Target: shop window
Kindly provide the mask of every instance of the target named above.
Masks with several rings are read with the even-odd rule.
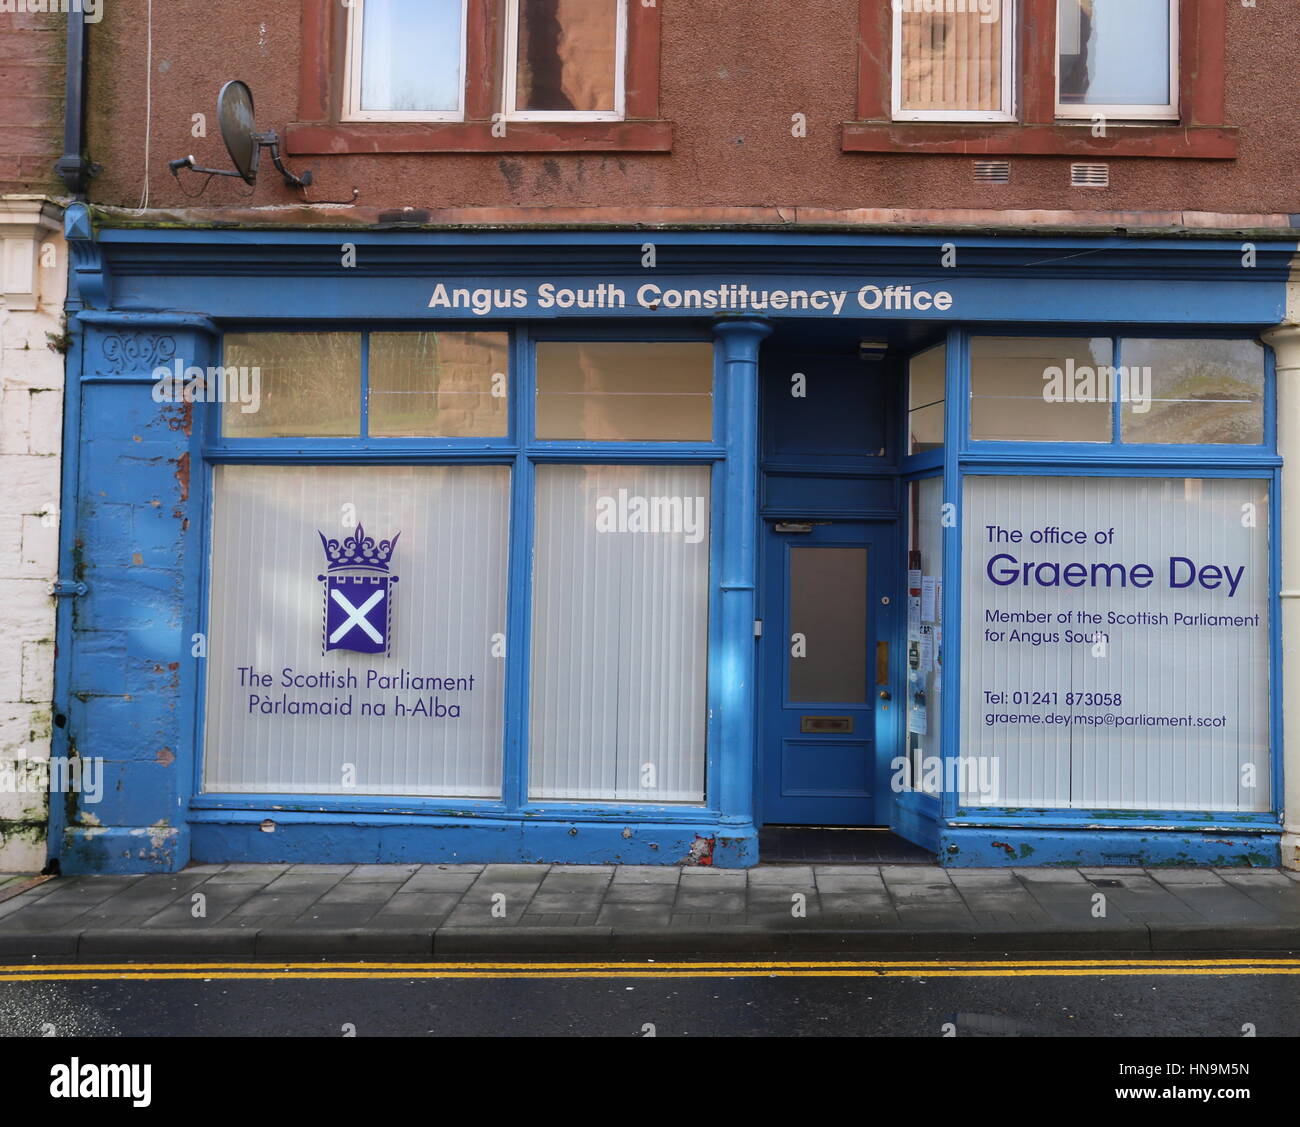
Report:
[[[238,439],[291,437],[499,437],[508,434],[508,334],[445,331],[397,333],[253,333],[225,335],[225,367],[257,374],[258,400],[254,411],[244,402],[225,402],[221,418],[223,437]],[[363,379],[362,352],[367,360]]]
[[[218,465],[213,472],[211,555],[206,674],[204,787],[207,792],[346,795],[411,795],[491,798],[501,794],[505,673],[500,639],[505,638],[510,468],[503,466]]]
[[[1097,477],[971,475],[964,480],[961,755],[972,764],[959,798],[967,806],[1174,811],[1261,812],[1270,810],[1270,664],[1271,606],[1269,481],[1265,478]]]
[[[355,333],[273,333],[227,334],[224,343],[224,366],[258,372],[256,410],[246,410],[250,404],[225,401],[221,415],[222,433],[229,438],[306,437],[349,437],[361,434],[360,369],[360,337]]]
[[[1058,115],[1063,117],[1153,119],[1177,119],[1179,115],[1177,79],[1178,59],[1178,0],[1058,0]]]
[[[1265,363],[1263,346],[1251,340],[1174,340],[1125,338],[1121,342],[1121,364],[1138,394],[1122,404],[1122,433],[1125,443],[1232,444],[1259,445],[1264,442]]]
[[[917,355],[909,361],[908,376],[908,455],[918,454],[943,448],[945,436],[945,415],[947,346],[940,345]]]
[[[667,465],[640,447],[637,464],[560,464],[550,435],[586,442],[561,455],[596,463],[633,441],[713,442],[713,345],[708,342],[540,342],[534,346],[537,415],[512,428],[510,404],[528,414],[520,388],[513,386],[509,332],[229,333],[222,363],[259,371],[260,403],[246,414],[242,400],[212,405],[222,430],[210,435],[212,460],[204,783],[207,793],[429,796],[504,799],[508,564],[514,551],[531,555],[530,591],[511,589],[508,597],[532,603],[531,657],[514,667],[521,707],[510,716],[531,731],[527,791],[534,799],[697,804],[704,802],[710,588],[710,464],[682,465],[680,447],[664,447]],[[382,438],[392,439],[390,465],[367,465]],[[511,511],[528,513],[511,540]],[[461,455],[503,464],[454,464]],[[425,451],[445,465],[419,465]]]
[[[908,484],[908,630],[906,664],[907,747],[911,788],[935,794],[942,790],[940,768],[942,752],[943,620],[943,478],[937,475]]]
[[[896,120],[1013,121],[1014,19],[1014,4],[967,5],[947,6],[901,0],[893,5],[893,116]]]
[[[706,681],[708,625],[710,469],[699,466],[603,465],[542,465],[537,467],[531,664],[529,793],[531,798],[700,803],[704,796]]]
[[[617,120],[623,116],[623,76],[626,45],[626,9],[624,0],[507,0],[506,89],[506,115],[519,120]]]
[[[501,333],[440,332],[369,333],[368,394],[368,434],[375,436],[483,437],[504,436],[508,433],[508,336]]]
[[[347,8],[347,62],[345,71],[343,120],[357,121],[459,121],[464,115],[466,32],[466,0],[354,0]]]
[[[1112,403],[1100,397],[1095,377],[1099,368],[1112,368],[1113,346],[1111,339],[1027,338],[974,337],[970,344],[970,438],[983,441],[1057,442],[1109,443],[1112,439]],[[1095,374],[1092,385],[1084,385],[1082,377],[1087,371]]]
[[[541,342],[536,347],[537,404],[536,409],[536,432],[538,439],[605,441],[711,441],[712,435],[713,348],[710,344],[699,342],[628,343],[624,342]]]

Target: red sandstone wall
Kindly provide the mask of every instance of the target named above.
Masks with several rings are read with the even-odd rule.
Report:
[[[740,0],[662,0],[661,116],[676,123],[672,154],[412,154],[297,157],[290,163],[314,168],[317,180],[309,199],[343,201],[358,187],[362,206],[373,208],[618,206],[882,208],[972,208],[1131,211],[1190,210],[1235,213],[1300,212],[1300,102],[1295,91],[1295,52],[1300,33],[1300,5],[1291,0],[1250,8],[1227,2],[1227,123],[1242,128],[1240,158],[1234,161],[1113,159],[1109,189],[1070,189],[1067,157],[1014,157],[1010,185],[975,184],[971,157],[843,154],[839,124],[855,117],[858,5],[847,0]],[[243,77],[255,90],[260,127],[280,129],[297,119],[301,8],[297,0],[267,0],[259,4],[189,0],[155,0],[149,199],[152,206],[215,207],[288,204],[299,198],[269,174],[252,191],[237,181],[213,181],[201,199],[187,199],[167,170],[166,161],[192,152],[204,163],[227,167],[213,112],[215,94],[226,78]],[[95,202],[135,207],[141,200],[145,169],[145,0],[108,0],[103,21],[91,30],[90,156],[105,168],[90,190]],[[797,111],[808,115],[808,138],[792,138],[789,117]],[[208,113],[208,139],[191,138],[191,114]],[[195,192],[201,180],[191,177],[184,186]]]
[[[62,192],[62,184],[51,167],[62,152],[64,65],[66,26],[64,15],[25,13],[0,13],[0,193]]]

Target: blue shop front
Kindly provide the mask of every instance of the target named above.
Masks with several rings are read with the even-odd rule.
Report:
[[[67,217],[73,257],[54,754],[99,761],[101,801],[55,796],[50,850],[65,872],[175,870],[195,861],[757,864],[762,827],[886,827],[946,865],[1278,863],[1281,792],[1276,439],[1272,359],[1259,334],[1282,320],[1292,243],[1205,239],[821,232],[309,230],[142,228],[74,206]]]

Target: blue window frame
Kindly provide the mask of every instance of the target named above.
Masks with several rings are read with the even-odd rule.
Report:
[[[717,347],[713,348],[712,435],[706,442],[537,440],[533,418],[537,384],[534,346],[549,341],[626,343],[712,342],[712,334],[700,328],[665,326],[652,330],[491,325],[492,331],[509,331],[508,434],[490,437],[378,437],[367,434],[365,407],[368,397],[368,337],[371,332],[484,331],[484,323],[451,322],[331,324],[328,331],[359,333],[362,339],[358,392],[363,406],[361,433],[353,437],[233,438],[221,434],[220,404],[207,404],[195,413],[203,457],[203,471],[196,480],[205,517],[204,542],[210,546],[213,467],[224,464],[393,465],[507,465],[511,470],[503,787],[500,799],[456,799],[360,795],[343,797],[272,794],[219,795],[202,790],[203,754],[195,755],[194,808],[353,811],[375,814],[415,813],[510,818],[529,811],[594,820],[708,822],[718,817],[718,746],[714,718],[719,710],[719,550],[724,481],[718,467],[728,459],[727,391]],[[697,465],[711,467],[708,588],[709,607],[703,803],[690,805],[608,801],[529,801],[528,792],[529,655],[531,648],[535,473],[539,466],[560,465]],[[289,333],[311,331],[310,325],[277,323],[226,327],[227,332]],[[205,568],[193,631],[205,635],[211,590]],[[205,689],[200,685],[194,732],[195,748],[204,748]]]
[[[945,530],[944,552],[945,690],[942,708],[944,758],[952,759],[962,755],[961,711],[963,670],[960,659],[963,628],[963,499],[965,478],[977,475],[1080,477],[1086,476],[1255,479],[1266,483],[1273,522],[1279,512],[1279,458],[1276,452],[1275,374],[1272,350],[1264,348],[1263,441],[1256,445],[1190,445],[1124,443],[1120,438],[1120,403],[1115,403],[1111,439],[1105,443],[1065,443],[982,441],[970,439],[971,341],[976,336],[1021,337],[1109,337],[1115,341],[1117,366],[1123,363],[1123,338],[1186,340],[1255,340],[1249,332],[1192,332],[1184,327],[1161,333],[1147,326],[1128,328],[1055,325],[972,330],[953,328],[948,335],[947,443],[941,455],[947,501],[955,518]],[[1140,823],[1193,830],[1212,826],[1262,829],[1279,826],[1282,796],[1280,662],[1279,537],[1269,529],[1269,740],[1271,811],[1265,812],[1122,810],[1123,824],[1132,827]],[[1070,829],[1115,816],[1109,809],[961,807],[958,795],[946,788],[939,802],[917,792],[904,795],[905,801],[955,826],[1004,825]],[[904,468],[918,474],[938,460],[938,451],[907,459]]]

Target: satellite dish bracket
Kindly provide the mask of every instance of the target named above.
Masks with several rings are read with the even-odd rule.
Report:
[[[171,173],[179,178],[179,170],[184,167],[203,174],[240,178],[252,186],[256,181],[262,147],[269,147],[272,161],[288,187],[305,188],[313,183],[310,169],[300,176],[287,169],[280,156],[280,139],[277,131],[257,132],[253,129],[253,105],[251,92],[245,84],[236,79],[224,84],[218,98],[218,115],[221,121],[223,139],[236,167],[235,171],[213,169],[199,166],[192,155],[169,162]],[[252,147],[245,152],[245,142]]]

